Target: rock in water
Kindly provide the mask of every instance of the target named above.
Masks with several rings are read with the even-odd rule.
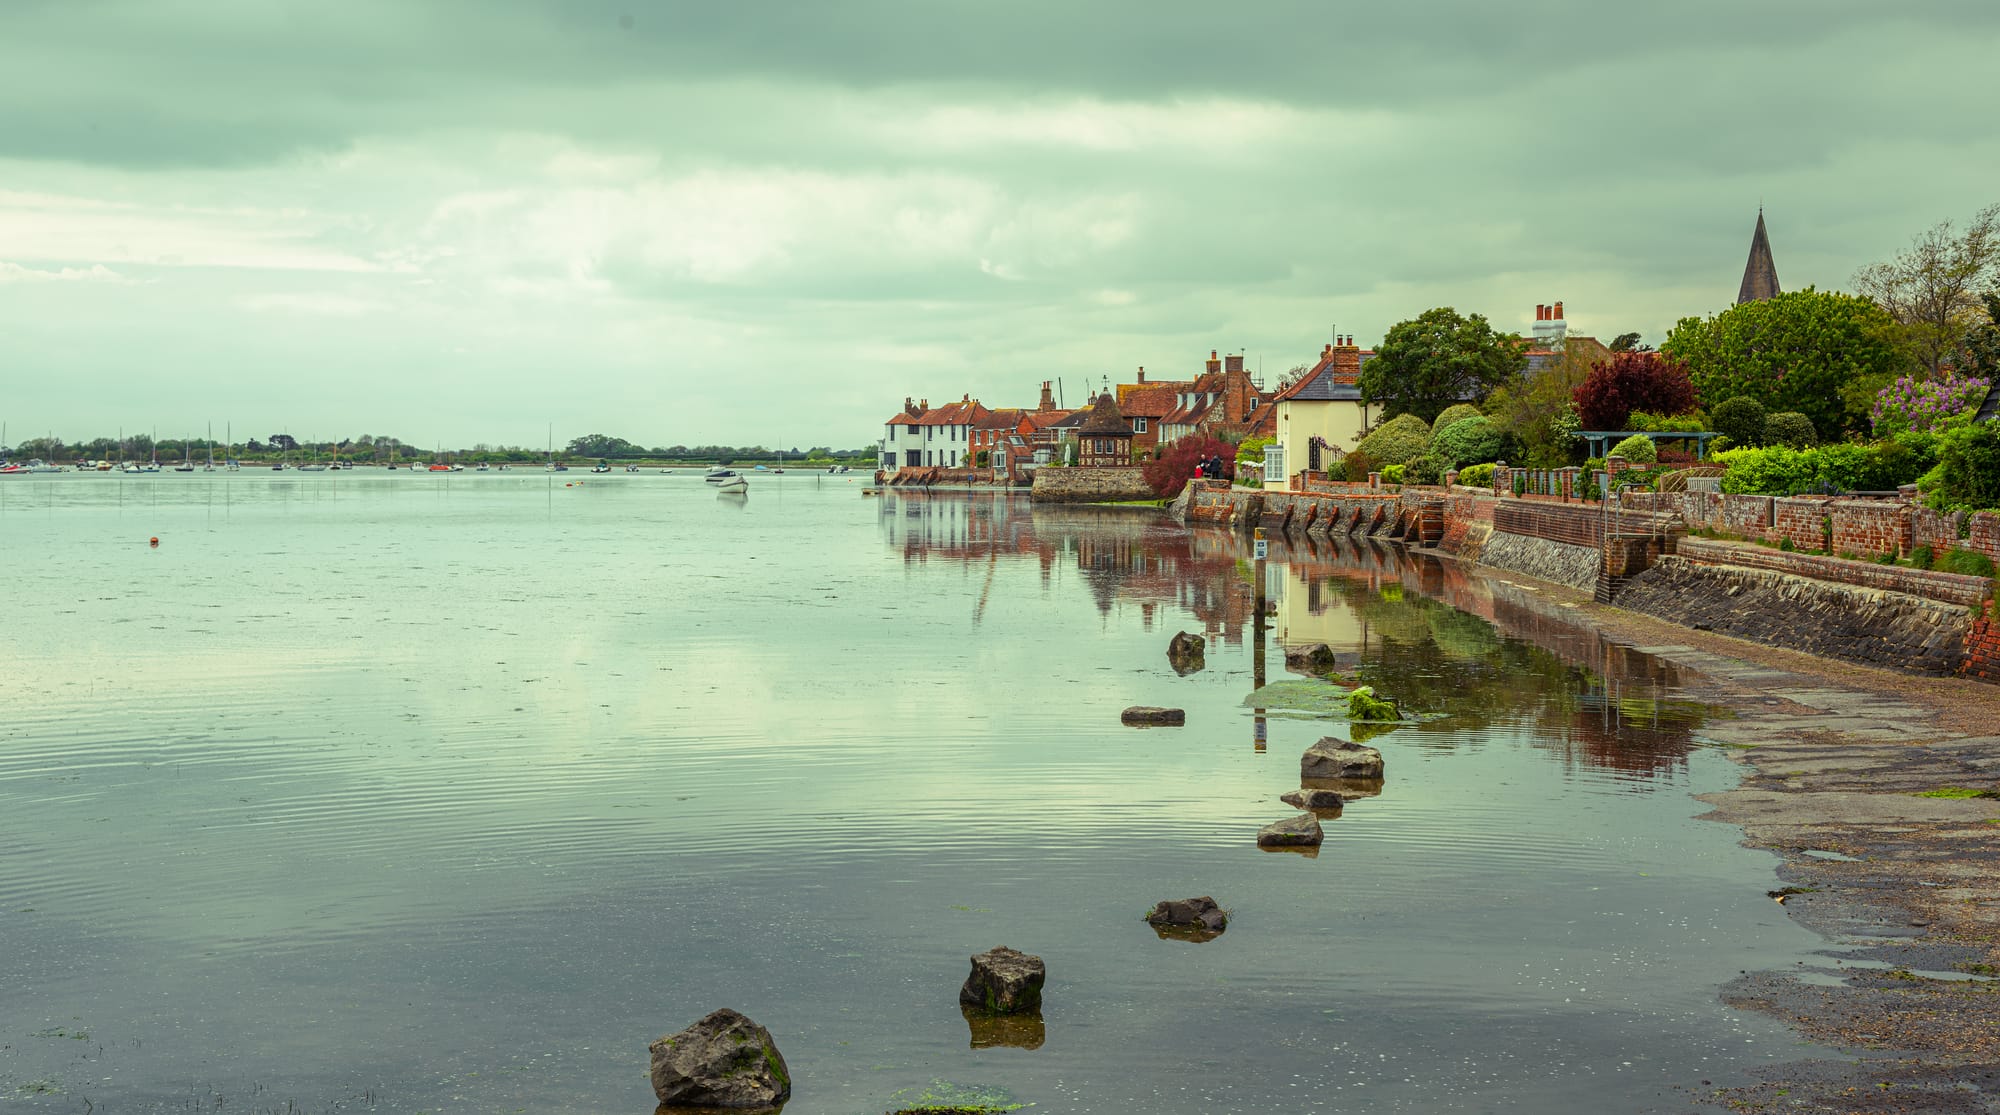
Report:
[[[1309,813],[1302,813],[1293,818],[1267,825],[1258,832],[1257,842],[1261,847],[1288,847],[1317,846],[1323,842],[1323,831],[1317,818]]]
[[[1172,639],[1167,652],[1170,664],[1178,675],[1184,676],[1202,670],[1205,665],[1205,639],[1201,636],[1179,631]]]
[[[1330,646],[1320,643],[1298,648],[1285,650],[1285,663],[1287,668],[1315,674],[1323,673],[1333,668],[1336,663],[1336,657]]]
[[[1301,809],[1314,811],[1323,810],[1339,811],[1344,807],[1345,802],[1340,793],[1331,790],[1315,788],[1302,788],[1281,796],[1281,801]]]
[[[1122,722],[1128,725],[1147,726],[1179,726],[1185,724],[1185,712],[1181,709],[1166,708],[1150,706],[1133,706],[1125,709],[1121,715]]]
[[[663,1037],[650,1045],[652,1085],[662,1105],[726,1108],[769,1108],[786,1101],[792,1089],[788,1068],[766,1029],[734,1010],[724,1009],[711,1013],[683,1031]]]
[[[1377,749],[1331,737],[1324,737],[1309,748],[1302,756],[1301,777],[1312,779],[1348,778],[1353,779],[1381,779],[1384,774],[1383,757]]]
[[[1349,707],[1350,719],[1356,721],[1399,722],[1402,716],[1397,706],[1391,701],[1375,697],[1372,687],[1362,686],[1349,693]]]
[[[1228,925],[1228,916],[1211,897],[1204,896],[1187,899],[1159,901],[1147,917],[1148,923],[1157,929],[1177,928],[1197,931],[1210,935],[1220,934]]]
[[[971,971],[960,992],[960,1003],[979,1007],[997,1013],[1012,1013],[1036,1009],[1040,1006],[1046,971],[1043,959],[1002,946],[971,957]]]

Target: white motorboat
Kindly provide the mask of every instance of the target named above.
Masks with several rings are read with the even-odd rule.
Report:
[[[717,492],[727,494],[747,494],[747,478],[733,474],[724,478],[709,477],[717,483]]]
[[[731,479],[742,480],[735,471],[725,468],[717,467],[709,470],[704,478],[706,482],[719,484]]]

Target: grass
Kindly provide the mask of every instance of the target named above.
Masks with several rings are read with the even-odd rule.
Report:
[[[1915,796],[1944,799],[2000,799],[2000,791],[1975,789],[1969,787],[1948,786],[1919,792]]]

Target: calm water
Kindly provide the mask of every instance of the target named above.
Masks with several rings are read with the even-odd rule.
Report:
[[[1791,964],[1815,942],[1766,897],[1774,865],[1688,797],[1732,780],[1664,666],[1546,620],[1523,593],[1367,546],[1280,552],[1267,575],[1276,614],[1263,641],[1251,620],[1251,568],[1233,537],[1181,531],[1144,512],[1044,509],[992,497],[868,498],[845,476],[758,477],[747,500],[727,501],[689,475],[60,476],[0,483],[0,1064],[0,1102],[27,1112],[241,1110],[650,1112],[645,1043],[725,1004],[771,1028],[799,1081],[788,1115],[878,1113],[936,1080],[995,1087],[1052,1112],[1682,1111],[1685,1087],[1803,1052],[1780,1027],[1718,1005],[1715,988],[1740,970]],[[1383,692],[1433,719],[1371,739],[1389,764],[1384,793],[1349,804],[1317,857],[1260,852],[1255,829],[1285,815],[1304,746],[1349,727],[1244,707],[1260,677],[1284,681],[1282,642],[1329,641]],[[1036,1049],[974,1043],[955,998],[970,953],[1003,943],[1045,956],[1051,979]],[[1158,940],[1139,918],[1154,899],[1213,893],[1237,918],[1224,938],[1203,944]],[[1181,628],[1210,635],[1207,670],[1177,678],[1163,648]],[[1127,730],[1117,712],[1135,702],[1186,707],[1183,730]]]

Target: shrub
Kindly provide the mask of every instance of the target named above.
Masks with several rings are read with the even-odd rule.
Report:
[[[1728,439],[1730,446],[1751,447],[1761,443],[1769,413],[1766,407],[1756,399],[1749,396],[1737,396],[1716,404],[1711,413],[1711,422],[1714,429]]]
[[[1628,462],[1638,464],[1653,464],[1657,459],[1656,449],[1651,439],[1641,434],[1635,434],[1617,443],[1609,454],[1619,456]]]
[[[1984,555],[1973,551],[1949,549],[1937,557],[1934,568],[1946,572],[1983,577],[1993,577],[1996,571],[1994,562]]]
[[[1781,539],[1778,547],[1781,551],[1790,552],[1795,551],[1796,547],[1790,536],[1786,536]]]
[[[1404,414],[1389,420],[1379,426],[1359,443],[1357,449],[1379,465],[1406,464],[1422,455],[1427,448],[1431,432],[1428,424],[1414,415]]]
[[[1938,464],[1917,482],[1925,492],[1927,504],[1941,510],[1976,510],[2000,508],[2000,431],[1994,423],[1980,423],[1949,430],[1937,440]]]
[[[1491,488],[1494,483],[1495,467],[1494,463],[1479,463],[1467,467],[1459,471],[1458,483],[1471,487]]]
[[[1236,451],[1236,459],[1240,462],[1249,462],[1261,471],[1265,448],[1275,442],[1275,438],[1265,437],[1247,438],[1238,444]]]
[[[1595,430],[1623,430],[1634,410],[1664,415],[1682,415],[1695,408],[1696,393],[1684,363],[1656,352],[1623,352],[1594,365],[1574,394],[1574,401],[1585,428]]]
[[[1892,381],[1877,394],[1869,413],[1872,430],[1878,437],[1907,432],[1938,432],[1966,421],[1984,399],[1990,385],[1988,380],[1974,377],[1922,380],[1904,375]]]
[[[1444,409],[1432,424],[1432,439],[1454,423],[1470,418],[1484,417],[1483,413],[1478,407],[1464,403],[1458,403]]]
[[[1142,474],[1146,482],[1160,498],[1169,499],[1177,497],[1186,483],[1194,474],[1199,463],[1211,457],[1219,457],[1223,463],[1224,478],[1234,478],[1235,450],[1225,442],[1207,436],[1189,436],[1181,439],[1162,449],[1157,457],[1142,464]]]
[[[1497,425],[1484,416],[1474,416],[1462,419],[1435,432],[1427,454],[1440,470],[1500,459],[1505,438]]]
[[[1368,454],[1357,450],[1346,455],[1339,465],[1344,479],[1350,482],[1366,482],[1369,473],[1375,469],[1375,463]]]
[[[1380,471],[1382,482],[1399,484],[1403,483],[1405,474],[1405,466],[1400,464],[1384,466]],[[1365,474],[1362,479],[1366,479]]]
[[[1680,415],[1663,415],[1642,411],[1634,411],[1627,418],[1627,428],[1636,431],[1659,432],[1699,432],[1708,430],[1708,417],[1698,410]]]
[[[1766,445],[1782,445],[1797,449],[1809,448],[1817,443],[1817,433],[1811,420],[1804,414],[1797,412],[1779,412],[1768,416],[1762,437]]]
[[[1935,556],[1933,549],[1930,545],[1924,544],[1915,547],[1911,552],[1910,561],[1912,567],[1919,569],[1932,569]]]
[[[1409,484],[1438,484],[1442,478],[1442,468],[1438,459],[1428,454],[1406,464],[1403,469],[1402,482]]]

